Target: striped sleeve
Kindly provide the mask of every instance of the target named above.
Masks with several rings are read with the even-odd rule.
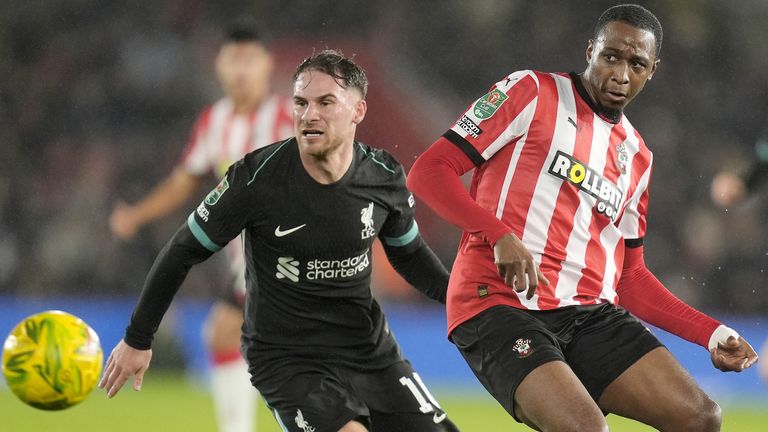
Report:
[[[200,114],[193,127],[189,140],[181,158],[179,165],[186,171],[194,175],[199,176],[207,174],[214,169],[214,164],[209,156],[207,144],[212,114],[212,107],[209,107]]]
[[[648,190],[652,169],[650,162],[642,175],[633,194],[627,203],[621,216],[621,218],[618,222],[618,227],[623,236],[626,240],[641,239],[645,236],[647,228],[647,211],[649,194]]]
[[[519,139],[527,130],[534,115],[538,92],[538,79],[533,71],[516,71],[491,87],[490,91],[471,104],[455,123],[443,136],[459,148],[478,166],[488,160],[504,146]]]

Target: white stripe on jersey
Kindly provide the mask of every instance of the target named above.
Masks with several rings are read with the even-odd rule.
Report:
[[[638,185],[633,196],[625,207],[623,216],[619,224],[619,229],[625,238],[632,239],[640,237],[639,230],[639,218],[638,207],[643,194],[647,189],[650,178],[651,170],[647,169],[643,174],[638,183]]]
[[[552,181],[551,177],[548,172],[557,151],[550,151],[538,176],[528,215],[527,214],[522,240],[534,257],[535,262],[539,265],[547,243],[548,229],[555,210],[557,199],[562,183],[558,181]],[[558,108],[554,133],[555,137],[562,137],[563,146],[557,148],[569,154],[573,154],[576,137],[576,129],[568,121],[569,115],[575,116],[576,110],[575,96],[573,92],[571,80],[566,77],[553,74],[558,93]],[[518,293],[518,297],[525,307],[532,309],[538,309],[538,294],[530,300],[526,300],[524,293]]]
[[[227,167],[248,153],[276,141],[290,137],[292,133],[292,123],[289,116],[284,115],[288,108],[288,99],[273,94],[264,101],[255,113],[238,114],[234,110],[234,105],[230,99],[223,98],[210,107],[209,119],[189,144],[186,156],[181,164],[194,175],[203,175],[213,170],[217,177],[222,177]]]
[[[593,216],[593,210],[594,204],[591,198],[582,197],[573,219],[582,223],[574,223],[566,248],[567,255],[561,271],[556,289],[556,297],[560,299],[559,307],[580,304],[574,297],[577,293],[577,287],[582,275],[582,271],[586,266],[586,253],[591,234],[589,230]],[[609,150],[609,141],[612,125],[600,118],[597,114],[593,114],[593,136],[591,144],[590,154],[588,162],[584,161],[589,167],[602,174],[605,168],[607,155]]]

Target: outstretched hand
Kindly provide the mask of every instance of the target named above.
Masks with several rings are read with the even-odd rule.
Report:
[[[718,343],[718,347],[710,351],[712,363],[714,367],[724,372],[732,371],[739,372],[750,367],[758,360],[758,356],[752,346],[745,340],[742,337],[736,338],[732,336],[724,343]]]
[[[522,292],[527,290],[526,294],[526,298],[530,300],[533,296],[539,284],[549,285],[549,282],[540,270],[533,257],[522,242],[514,235],[514,234],[510,233],[500,238],[494,246],[494,259],[500,276],[508,286],[512,286],[516,292]]]
[[[98,384],[100,388],[107,390],[108,397],[112,398],[121,388],[132,374],[134,377],[133,389],[137,391],[141,389],[144,374],[149,366],[152,355],[152,350],[140,350],[130,347],[122,339],[112,351],[109,357],[102,377]]]

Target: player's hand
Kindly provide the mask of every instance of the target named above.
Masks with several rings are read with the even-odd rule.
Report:
[[[725,343],[719,343],[718,347],[711,350],[711,359],[714,367],[724,372],[732,371],[739,372],[750,367],[758,360],[758,356],[755,351],[749,343],[741,337],[737,339],[731,335]]]
[[[140,391],[144,374],[149,366],[152,355],[152,350],[140,350],[130,347],[122,339],[112,351],[107,361],[106,367],[98,386],[103,389],[107,390],[108,397],[111,398],[119,391],[132,374],[134,377],[133,390]]]
[[[746,196],[746,186],[744,180],[732,173],[726,172],[721,172],[714,177],[711,187],[711,198],[716,205],[723,207],[731,206],[740,203]]]
[[[518,238],[514,234],[510,233],[500,238],[494,246],[494,256],[496,265],[500,276],[508,286],[512,286],[516,292],[522,292],[527,290],[526,296],[527,300],[532,298],[539,284],[549,285],[549,282],[540,270],[534,260],[532,255]]]
[[[134,213],[133,208],[124,202],[118,202],[112,212],[109,221],[111,231],[119,240],[129,240],[133,238],[140,227],[141,226]]]

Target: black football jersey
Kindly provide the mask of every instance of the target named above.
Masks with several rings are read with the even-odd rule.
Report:
[[[414,199],[405,186],[405,174],[401,165],[387,152],[356,142],[353,162],[344,176],[334,184],[320,184],[307,173],[301,162],[296,140],[292,138],[252,152],[231,167],[222,181],[187,219],[188,226],[199,242],[211,251],[217,251],[242,232],[247,266],[246,279],[247,290],[243,336],[246,352],[251,348],[280,346],[339,349],[364,353],[387,341],[392,345],[381,310],[372,297],[370,287],[372,243],[376,237],[391,246],[405,246],[417,237],[418,229],[413,213]],[[394,347],[377,347],[389,351]]]

